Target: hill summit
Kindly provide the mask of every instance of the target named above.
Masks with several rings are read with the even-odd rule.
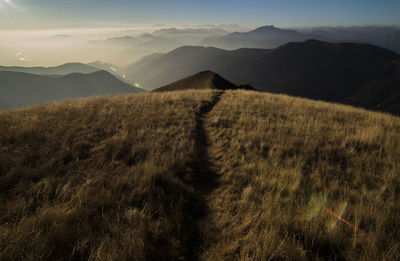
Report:
[[[242,85],[238,86],[225,79],[218,74],[214,72],[210,71],[203,71],[198,73],[177,81],[154,90],[155,92],[172,91],[193,89],[198,90],[204,90],[208,89],[217,90],[227,90],[231,89],[234,90],[239,89],[252,90],[256,90],[249,85]]]

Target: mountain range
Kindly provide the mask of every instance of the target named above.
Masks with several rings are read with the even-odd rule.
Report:
[[[165,28],[163,29],[157,30],[151,33],[144,33],[140,35],[125,35],[117,37],[113,37],[104,39],[99,39],[90,41],[91,44],[120,45],[137,46],[135,47],[146,46],[150,47],[155,46],[167,46],[174,45],[175,48],[181,45],[196,44],[200,43],[203,40],[211,36],[222,36],[228,34],[228,32],[222,29],[218,28],[196,28],[198,29],[190,28],[185,28],[181,29],[173,28]]]
[[[314,39],[322,41],[335,42],[340,42],[363,43],[371,44],[391,50],[400,54],[400,27],[392,26],[365,26],[333,27],[318,27],[290,29],[278,28],[271,25],[267,26],[263,26],[247,32],[236,32],[224,35],[217,36],[213,36],[203,39],[199,45],[210,46],[225,49],[252,48],[275,48],[281,45],[291,42],[302,41],[308,39]]]
[[[0,71],[21,72],[42,75],[65,75],[73,73],[79,73],[86,74],[95,72],[101,70],[107,71],[123,81],[127,81],[123,76],[123,71],[120,67],[101,61],[95,61],[87,64],[79,63],[66,63],[61,65],[50,67],[34,67],[12,66],[0,66]]]
[[[173,28],[166,28],[158,30],[149,33],[144,33],[139,35],[135,34],[128,34],[116,37],[108,37],[110,38],[92,40],[87,43],[95,48],[99,48],[109,52],[117,52],[120,56],[129,57],[133,60],[138,60],[144,56],[159,52],[168,52],[183,45],[195,45],[200,43],[204,39],[211,36],[219,36],[227,34],[228,32],[219,28],[185,28],[181,29]]]
[[[229,32],[219,28],[166,28],[154,31],[150,33],[144,33],[139,35],[132,32],[123,32],[126,34],[117,37],[113,36],[108,38],[93,40],[88,43],[99,52],[114,53],[123,60],[125,64],[137,61],[143,57],[156,53],[164,53],[169,52],[181,46],[197,46],[214,47],[222,49],[231,50],[243,48],[250,48],[273,49],[291,42],[303,41],[309,39],[313,39],[326,42],[339,43],[343,42],[356,43],[364,43],[371,44],[388,49],[395,52],[400,53],[400,28],[393,26],[369,26],[347,27],[326,27],[304,28],[279,28],[272,25],[268,25],[259,27],[253,30],[241,32]]]
[[[298,31],[305,33],[318,35],[322,37],[336,41],[346,42],[350,42],[367,43],[382,47],[391,50],[400,54],[400,26],[347,26],[349,27],[342,26],[332,27],[326,26],[324,27],[315,27],[303,29],[298,29]]]
[[[187,46],[178,48],[169,53],[144,58],[127,69],[127,79],[134,79],[147,89],[151,90],[183,78],[200,71],[211,70],[225,77],[236,84],[250,84],[258,90],[329,101],[344,102],[345,97],[351,97],[357,94],[362,86],[380,78],[384,67],[400,57],[399,55],[386,49],[366,44],[340,43],[331,43],[314,40],[305,40],[307,41],[289,43],[274,49],[239,49],[231,51],[209,47]]]
[[[53,67],[15,67],[0,66],[0,71],[8,71],[3,76],[2,89],[7,90],[8,86],[17,81],[15,77],[7,76],[11,72],[19,72],[38,75],[20,76],[25,80],[31,78],[37,80],[39,75],[46,76],[44,81],[60,79],[64,76],[72,73],[91,74],[100,70],[106,70],[117,78],[111,87],[121,85],[120,81],[127,83],[132,82],[138,83],[149,91],[179,80],[202,71],[212,71],[227,78],[235,85],[241,85],[248,84],[258,90],[329,101],[347,103],[371,109],[388,111],[394,113],[400,113],[399,75],[398,71],[400,55],[387,49],[367,44],[351,43],[333,43],[310,39],[285,44],[273,49],[245,48],[233,50],[226,50],[213,47],[189,46],[183,46],[164,54],[160,53],[154,53],[145,57],[127,67],[119,67],[100,61],[87,64],[77,63],[69,63]],[[279,29],[272,26],[266,26],[246,33],[232,33],[229,37],[252,39],[253,44],[265,40],[261,35],[287,35],[287,39],[296,38],[300,39],[306,35],[293,30]],[[181,35],[200,34],[198,30],[193,31],[184,31],[176,29],[166,29],[153,33],[161,36],[147,35],[141,35],[145,38],[151,39],[168,35]],[[8,107],[32,104],[32,102],[20,103],[10,98]],[[93,81],[93,75],[91,82],[102,81],[102,77]],[[39,99],[34,98],[40,102],[53,98]],[[66,96],[62,94],[53,99],[59,99]],[[80,97],[85,94],[77,93],[74,97]],[[134,87],[129,87],[130,92]],[[59,85],[63,82],[54,84]]]
[[[252,48],[275,48],[286,43],[300,41],[312,38],[319,40],[328,40],[328,39],[318,35],[308,33],[304,33],[289,29],[280,29],[271,25],[267,26],[260,27],[254,30],[246,32],[236,32],[232,33],[222,36],[215,36],[209,37],[200,42],[200,45],[206,46],[210,46],[225,49]]]

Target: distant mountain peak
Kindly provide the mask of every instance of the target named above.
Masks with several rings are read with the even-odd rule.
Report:
[[[281,30],[281,29],[274,27],[276,26],[270,25],[265,25],[267,26],[262,26],[257,28],[254,30],[253,31],[257,32],[272,31],[276,31]]]
[[[284,29],[278,28],[272,25],[267,25],[265,26],[259,27],[252,31],[250,32],[257,33],[270,33],[287,32],[292,32],[290,33],[296,32],[296,31],[288,29]]]
[[[225,79],[218,74],[214,72],[207,70],[208,71],[203,71],[183,79],[159,88],[154,90],[155,92],[172,91],[194,89],[200,90],[207,89],[221,90],[236,89],[242,89],[255,90],[249,85],[238,86]]]

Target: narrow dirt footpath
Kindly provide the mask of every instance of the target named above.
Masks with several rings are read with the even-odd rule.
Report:
[[[217,236],[219,232],[215,225],[216,211],[212,209],[213,192],[219,187],[218,176],[218,160],[215,154],[216,151],[210,138],[210,113],[219,102],[224,93],[223,91],[218,91],[215,95],[211,103],[204,104],[200,110],[196,118],[196,126],[195,130],[196,140],[196,149],[198,158],[194,160],[198,163],[194,166],[196,175],[194,183],[197,191],[201,194],[201,198],[194,208],[196,212],[194,216],[197,216],[197,228],[200,236],[197,250],[198,254],[197,259],[202,260],[207,249],[218,241]]]

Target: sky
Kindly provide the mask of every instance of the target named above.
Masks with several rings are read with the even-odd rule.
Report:
[[[52,66],[68,62],[87,62],[102,60],[118,65],[127,65],[146,55],[156,52],[168,52],[167,47],[155,50],[150,48],[146,49],[146,45],[138,47],[112,45],[108,46],[97,46],[90,43],[94,40],[150,33],[157,29],[173,27],[180,28],[220,27],[228,32],[239,31],[248,31],[260,26],[271,25],[282,28],[288,27],[293,28],[318,26],[383,25],[393,25],[400,26],[400,0],[239,0],[203,0],[199,1],[179,0],[0,0],[0,65],[43,66]]]
[[[69,0],[0,0],[0,30],[18,30],[103,27],[163,24],[171,25],[188,24],[239,24],[245,26],[259,26],[269,24],[283,27],[329,25],[400,25],[400,0],[264,0],[204,0],[200,1],[176,0]]]

